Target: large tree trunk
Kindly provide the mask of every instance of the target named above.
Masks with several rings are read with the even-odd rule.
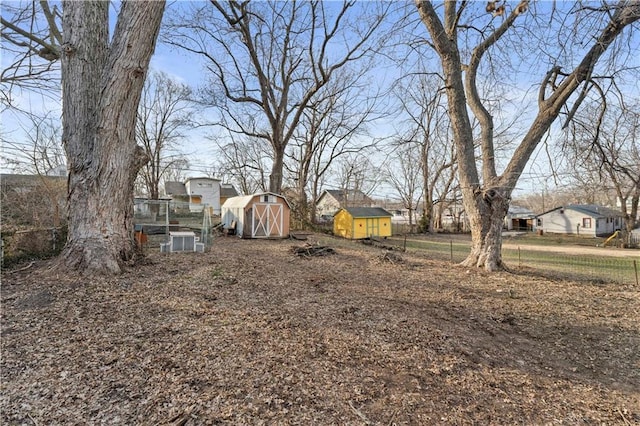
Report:
[[[274,157],[271,172],[269,178],[269,191],[278,194],[280,194],[282,190],[283,177],[284,157],[284,149],[280,150],[274,148]]]
[[[120,273],[124,263],[134,257],[133,224],[133,197],[134,181],[139,169],[147,160],[142,149],[135,144],[135,117],[149,61],[154,49],[165,2],[123,2],[112,42],[109,47],[108,26],[108,1],[64,1],[63,6],[63,31],[64,39],[62,61],[63,110],[63,141],[68,161],[69,172],[68,193],[69,225],[68,239],[61,258],[67,266],[77,271],[107,274]]]
[[[463,266],[483,267],[487,271],[495,271],[504,267],[501,255],[502,239],[502,229],[509,205],[509,195],[505,190],[492,189],[485,192],[476,191],[476,193],[464,194],[465,211],[470,223],[472,238],[471,251],[467,258],[462,262]]]

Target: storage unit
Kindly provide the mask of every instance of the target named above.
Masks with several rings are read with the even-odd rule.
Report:
[[[372,237],[387,237],[392,235],[391,222],[392,214],[381,208],[373,207],[356,207],[352,208],[341,208],[334,216],[334,235],[343,237],[349,239],[362,239]]]
[[[169,232],[169,241],[160,245],[161,252],[185,252],[183,251],[192,252],[204,252],[204,244],[199,242],[199,238],[195,236],[195,233],[190,231],[182,231],[178,232]]]
[[[229,228],[235,220],[235,235],[245,238],[285,238],[289,236],[290,224],[290,206],[287,200],[281,195],[268,192],[230,198],[222,205],[221,220],[225,228]]]

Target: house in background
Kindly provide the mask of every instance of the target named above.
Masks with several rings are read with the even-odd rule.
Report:
[[[235,197],[239,195],[237,191],[233,185],[231,184],[221,184],[220,187],[220,205],[222,206],[226,200],[232,197]]]
[[[508,212],[504,220],[504,229],[510,231],[533,231],[534,223],[536,217],[535,213],[528,209],[520,206],[510,205]]]
[[[623,219],[621,213],[612,209],[602,206],[589,204],[587,205],[571,205],[558,207],[536,216],[536,229],[545,233],[572,234],[590,236],[605,236],[610,235],[617,230],[623,228]]]
[[[320,196],[316,204],[316,215],[319,217],[326,215],[333,216],[340,208],[355,207],[372,207],[375,202],[360,190],[324,190]]]
[[[349,239],[362,239],[372,237],[387,237],[392,235],[391,222],[392,214],[381,208],[377,207],[347,207],[339,210],[334,216],[333,229],[334,235]]]
[[[211,209],[211,213],[218,215],[221,213],[221,205],[220,201],[221,191],[220,179],[205,177],[196,177],[194,178],[188,178],[184,183],[173,181],[167,181],[164,186],[166,196],[173,201],[187,203],[191,212],[202,212],[205,206]]]
[[[226,200],[222,206],[221,221],[227,229],[235,227],[235,234],[244,238],[285,238],[289,236],[290,224],[290,206],[287,200],[282,196],[274,193],[267,192],[243,196],[232,197]]]

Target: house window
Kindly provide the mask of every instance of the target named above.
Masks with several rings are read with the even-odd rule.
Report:
[[[583,218],[582,228],[591,228],[591,218]]]
[[[543,222],[541,218],[538,218],[537,221],[537,227],[542,227],[542,224]]]

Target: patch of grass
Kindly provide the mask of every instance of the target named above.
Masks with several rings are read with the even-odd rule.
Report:
[[[221,278],[223,276],[224,272],[222,268],[221,267],[217,267],[211,271],[211,277],[215,279],[217,278]]]
[[[503,248],[502,253],[504,262],[511,267],[526,267],[542,273],[553,272],[568,278],[580,280],[627,283],[631,284],[635,282],[635,272],[633,259],[612,257],[603,258],[599,256],[589,255],[572,255],[541,251],[508,249]],[[418,240],[407,240],[407,248],[423,251],[429,258],[457,263],[465,259],[471,249],[468,242]],[[559,244],[553,242],[553,236],[538,241],[536,236],[532,236],[517,241],[523,244],[531,244],[549,246],[558,246]],[[389,239],[392,244],[402,246],[404,240],[398,239]],[[565,240],[565,245],[569,245],[570,238]],[[593,242],[594,238],[582,240],[589,240]],[[505,239],[505,241],[513,242],[514,241]],[[546,244],[537,244],[542,241]]]
[[[536,235],[532,233],[526,233],[526,234],[504,237],[504,242],[536,245],[553,246],[561,245],[564,246],[569,245],[586,246],[590,246],[594,247],[602,244],[605,239],[598,237],[592,237],[572,235],[549,234],[543,235]]]

